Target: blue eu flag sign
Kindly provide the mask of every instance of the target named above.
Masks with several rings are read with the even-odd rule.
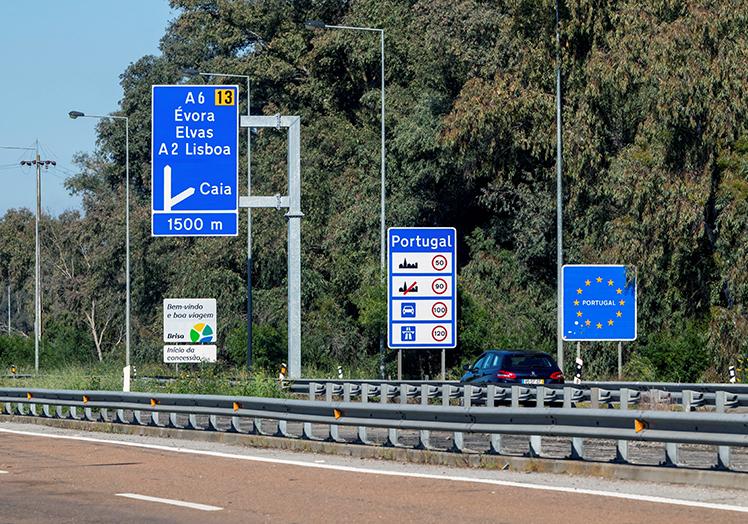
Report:
[[[563,270],[563,294],[562,298],[563,318],[563,339],[569,341],[635,341],[637,334],[636,275],[635,267],[620,265],[564,265]]]

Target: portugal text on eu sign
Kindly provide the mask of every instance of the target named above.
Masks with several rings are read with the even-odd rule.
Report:
[[[152,86],[152,235],[157,236],[232,236],[238,233],[238,111],[237,86],[187,85]]]

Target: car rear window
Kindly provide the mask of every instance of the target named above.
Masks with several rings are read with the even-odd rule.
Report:
[[[474,363],[472,367],[475,368],[482,368],[485,361],[488,356],[487,354],[484,354]]]
[[[512,371],[517,371],[538,369],[555,368],[555,364],[550,357],[543,355],[507,355],[504,360],[503,368]]]

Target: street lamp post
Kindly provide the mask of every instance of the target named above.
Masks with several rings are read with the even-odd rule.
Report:
[[[252,321],[253,317],[252,280],[253,261],[252,250],[252,208],[247,206],[247,222],[248,226],[247,235],[247,324],[248,336],[246,362],[247,370],[251,372],[252,362],[252,340],[253,330]],[[247,115],[251,116],[251,91],[250,76],[246,75],[223,73],[200,72],[192,68],[184,69],[184,74],[214,77],[241,78],[246,80],[247,104]],[[247,127],[247,197],[251,196],[251,128]]]
[[[386,161],[385,130],[385,62],[384,39],[384,29],[376,28],[335,25],[330,25],[318,20],[310,20],[305,23],[306,27],[310,29],[337,29],[372,32],[379,33],[380,37],[380,54],[381,58],[380,67],[380,86],[381,91],[380,114],[381,155],[380,162],[380,274],[381,281],[384,282],[385,276],[385,253],[386,249],[385,210],[385,199],[386,195],[385,184],[385,165]],[[384,342],[383,335],[380,334],[380,375],[384,379]]]
[[[562,127],[561,98],[561,57],[560,34],[559,0],[555,1],[556,12],[556,124],[557,146],[556,180],[557,184],[557,278],[557,359],[559,367],[563,370],[564,366],[563,328],[562,305],[562,293],[563,235],[562,178],[563,161],[562,156]]]
[[[126,156],[125,204],[126,251],[126,297],[125,318],[126,328],[125,339],[126,343],[125,366],[123,390],[129,391],[130,381],[130,334],[131,330],[130,321],[131,298],[130,265],[130,231],[129,222],[130,206],[129,202],[130,198],[129,151],[129,117],[110,115],[91,115],[83,113],[79,111],[69,111],[70,118],[75,119],[82,117],[100,119],[122,120],[125,122],[126,138],[125,152]]]

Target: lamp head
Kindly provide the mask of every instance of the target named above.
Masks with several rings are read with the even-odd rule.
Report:
[[[70,111],[69,113],[69,117],[72,119],[76,119],[76,118],[85,116],[86,115],[82,112],[78,111]]]
[[[327,26],[323,21],[319,20],[307,20],[305,23],[305,27],[308,29],[325,29]]]

